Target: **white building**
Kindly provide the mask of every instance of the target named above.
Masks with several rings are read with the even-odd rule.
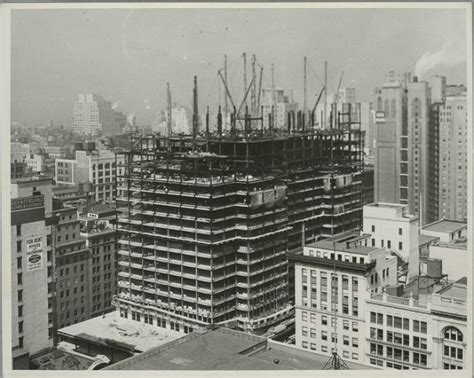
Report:
[[[79,134],[90,135],[95,135],[99,134],[106,135],[114,135],[121,134],[121,123],[116,121],[116,117],[118,121],[121,117],[117,117],[111,103],[100,96],[95,94],[79,94],[78,100],[74,106],[72,127],[73,131]]]
[[[408,213],[408,206],[406,205],[378,202],[364,206],[363,211],[363,232],[371,235],[370,246],[376,247],[385,248],[396,253],[408,264],[408,279],[417,276],[419,272],[419,230],[418,217]]]
[[[427,237],[438,238],[435,242],[428,246],[427,250],[426,257],[443,260],[443,271],[447,274],[449,279],[453,280],[457,280],[466,275],[467,266],[470,262],[470,257],[467,250],[467,223],[443,219],[428,225],[422,228],[420,237]]]
[[[86,183],[91,183],[95,201],[100,201],[111,202],[115,200],[115,192],[114,185],[116,177],[116,165],[114,152],[107,150],[101,150],[99,151],[76,151],[75,159],[57,159],[55,163],[55,178],[57,184],[75,185]]]
[[[295,262],[295,319],[296,346],[305,349],[330,356],[335,346],[343,359],[360,363],[364,361],[366,352],[365,347],[365,299],[369,292],[378,290],[385,286],[394,284],[397,279],[397,258],[381,248],[367,246],[369,235],[360,235],[355,232],[338,237],[327,239],[304,246],[302,254],[292,254],[289,258]]]
[[[273,114],[274,118],[273,127],[275,129],[286,129],[288,113],[293,111],[297,112],[298,108],[298,104],[293,101],[292,95],[288,96],[283,89],[279,88],[273,89],[262,89],[262,97],[261,104],[263,107],[264,127],[268,129],[268,114],[272,114],[272,105],[273,107]],[[257,111],[260,113],[260,109]]]
[[[13,368],[24,369],[29,369],[29,356],[53,345],[53,267],[51,237],[52,183],[50,179],[39,179],[32,178],[13,180],[11,186],[11,285],[12,343]]]
[[[449,283],[442,279],[418,278],[421,282],[415,282],[407,293],[401,289],[400,295],[378,294],[371,294],[371,298],[367,300],[367,325],[366,332],[367,354],[368,363],[382,368],[405,369],[463,369],[466,352],[467,312],[466,302],[467,294],[466,278]]]

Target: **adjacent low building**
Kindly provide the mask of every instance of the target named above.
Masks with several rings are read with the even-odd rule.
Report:
[[[397,280],[397,258],[383,248],[368,246],[370,235],[350,233],[339,237],[331,238],[304,246],[302,254],[289,254],[289,259],[295,262],[295,318],[296,346],[328,356],[337,351],[344,360],[360,363],[365,361],[366,350],[364,341],[366,316],[365,301],[368,292],[380,291],[383,287],[395,284]]]

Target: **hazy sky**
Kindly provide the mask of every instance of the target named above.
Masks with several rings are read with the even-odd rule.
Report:
[[[243,66],[241,55],[245,51],[250,65],[250,56],[256,53],[258,62],[264,66],[263,87],[271,86],[271,64],[274,63],[276,86],[293,90],[294,97],[302,104],[303,82],[303,57],[308,56],[308,102],[313,103],[322,85],[324,61],[328,61],[328,86],[330,91],[336,87],[340,73],[344,71],[342,87],[355,87],[359,100],[370,100],[374,86],[384,83],[385,74],[390,70],[415,72],[416,64],[424,80],[436,73],[446,75],[449,83],[466,83],[466,10],[449,10],[327,9],[246,9],[173,9],[117,10],[16,10],[12,12],[12,121],[27,122],[32,124],[52,121],[70,125],[73,105],[79,92],[98,93],[118,104],[117,109],[127,113],[136,112],[138,123],[150,123],[155,113],[165,108],[166,100],[166,82],[170,82],[174,102],[191,107],[193,75],[198,75],[200,111],[207,105],[215,108],[219,97],[217,70],[222,67],[224,53],[229,56],[229,76],[232,93],[236,100],[242,98]]]

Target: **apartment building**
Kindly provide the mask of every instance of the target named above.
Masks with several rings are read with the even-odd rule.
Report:
[[[59,219],[54,234],[54,250],[56,265],[56,323],[58,329],[84,320],[90,318],[91,312],[89,301],[90,251],[86,245],[86,240],[80,235],[80,223],[77,217],[77,208],[64,208],[54,211],[54,215]]]
[[[409,206],[393,203],[386,203],[376,202],[363,207],[363,232],[371,235],[370,246],[375,247],[384,248],[393,252],[403,260],[405,264],[408,264],[408,280],[419,274],[419,228],[418,217],[413,215],[409,211]]]
[[[364,362],[367,351],[365,343],[366,313],[365,303],[367,295],[397,282],[397,258],[382,248],[369,246],[370,235],[355,233],[349,233],[338,237],[330,238],[303,246],[303,254],[289,253],[289,259],[295,262],[295,326],[296,346],[305,349],[329,356],[336,350],[343,359],[354,362]]]
[[[30,178],[12,179],[11,188],[11,281],[12,344],[13,368],[22,369],[29,369],[29,357],[53,345],[54,325],[54,314],[53,259],[51,239],[51,230],[54,220],[51,216],[52,200],[49,194],[52,186],[51,180]]]

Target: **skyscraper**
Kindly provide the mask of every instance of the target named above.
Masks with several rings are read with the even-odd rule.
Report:
[[[105,135],[117,135],[122,133],[123,122],[123,118],[114,111],[111,103],[100,96],[95,94],[79,94],[78,100],[74,106],[72,127],[73,131],[79,134],[92,135],[96,135],[100,134]]]
[[[375,96],[376,118],[375,185],[375,201],[382,202],[408,204],[410,213],[419,215],[421,224],[426,224],[428,217],[428,134],[431,108],[431,94],[428,84],[415,78],[410,82],[392,80],[376,90]]]

